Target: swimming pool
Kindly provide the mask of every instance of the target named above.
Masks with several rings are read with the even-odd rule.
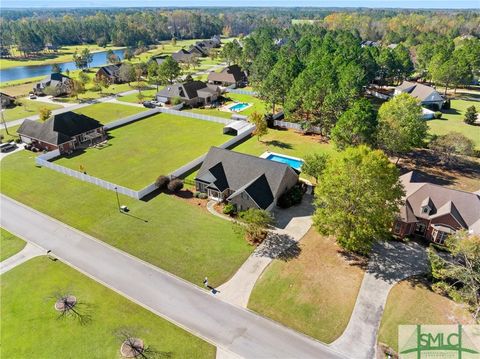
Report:
[[[292,158],[293,157],[284,156],[277,154],[270,154],[265,158],[269,160],[287,164],[291,166],[293,168],[297,170],[300,170],[304,162],[300,159]]]
[[[239,112],[250,106],[250,104],[246,103],[237,103],[229,107],[229,109],[230,111]]]

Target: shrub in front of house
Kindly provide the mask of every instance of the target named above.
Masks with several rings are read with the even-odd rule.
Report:
[[[160,176],[159,176],[155,182],[156,187],[161,190],[165,190],[169,184],[170,183],[170,179],[168,176],[162,175]]]
[[[225,205],[223,209],[223,213],[227,215],[232,216],[236,214],[237,213],[235,205],[229,203]]]
[[[288,208],[294,205],[301,203],[303,196],[303,192],[301,184],[297,184],[289,190],[284,193],[278,200],[277,205],[281,208]]]
[[[168,190],[175,193],[176,192],[180,191],[183,188],[184,184],[182,180],[177,178],[170,181],[167,186]]]
[[[435,119],[440,119],[442,116],[442,112],[438,111],[436,111],[434,115]]]
[[[209,196],[205,193],[200,193],[198,196],[199,199],[207,199],[208,197]]]
[[[175,106],[176,105],[180,104],[182,102],[180,97],[175,97],[171,99],[171,104]]]

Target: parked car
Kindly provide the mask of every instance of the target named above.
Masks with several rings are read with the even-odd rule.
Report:
[[[152,103],[152,101],[144,101],[143,104],[144,107],[149,108],[154,108],[156,107],[155,104]]]
[[[0,144],[0,150],[2,153],[11,151],[12,150],[18,147],[17,146],[14,142],[6,142],[8,143],[4,143]]]

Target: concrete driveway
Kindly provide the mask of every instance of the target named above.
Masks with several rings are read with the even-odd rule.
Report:
[[[399,281],[412,276],[424,273],[428,270],[426,253],[424,248],[416,243],[405,244],[400,242],[389,241],[378,243],[374,246],[373,252],[363,280],[351,318],[343,335],[331,344],[332,348],[346,354],[351,354],[354,347],[355,358],[362,359],[372,359],[376,357],[377,336],[384,309],[389,292],[394,285]]]

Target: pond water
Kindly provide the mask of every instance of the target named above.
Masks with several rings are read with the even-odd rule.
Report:
[[[20,66],[4,69],[0,69],[0,82],[17,80],[26,78],[42,76],[46,76],[50,74],[51,70],[52,64],[46,65]],[[89,66],[92,67],[98,67],[106,64],[107,60],[106,55],[107,51],[92,53],[93,59]],[[77,69],[74,62],[70,61],[71,62],[58,63],[62,69],[64,73],[67,69],[72,71]],[[125,49],[113,50],[115,54],[121,58],[123,58],[124,53]]]

